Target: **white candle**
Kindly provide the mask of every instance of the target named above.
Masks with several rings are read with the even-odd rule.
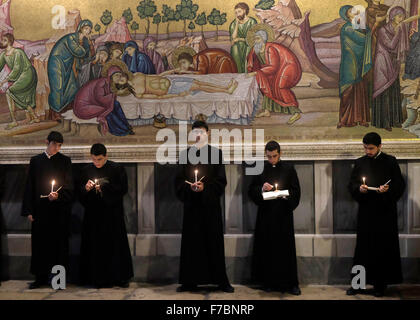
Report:
[[[363,179],[363,185],[367,184],[366,183],[366,178],[365,177],[361,178]]]
[[[278,188],[278,184],[276,182],[275,186],[276,192]]]
[[[198,170],[195,170],[195,183],[197,183],[198,177]]]
[[[94,181],[95,185],[98,185],[98,180],[96,178]]]
[[[55,180],[52,180],[51,185],[51,193],[55,192],[52,190],[54,190]]]

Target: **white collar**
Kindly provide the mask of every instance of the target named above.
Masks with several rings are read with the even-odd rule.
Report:
[[[377,152],[379,153],[373,158],[376,159],[377,159],[377,156],[378,158],[381,153],[381,151]]]
[[[195,143],[193,146],[198,149],[201,149],[209,144],[208,143],[207,140],[204,144],[200,143],[202,144],[198,143]]]
[[[44,152],[48,159],[51,159],[52,156],[49,155],[47,151]]]

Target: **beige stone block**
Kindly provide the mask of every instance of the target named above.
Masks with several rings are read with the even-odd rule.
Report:
[[[7,254],[10,256],[31,256],[31,235],[29,234],[8,234],[5,241],[5,247],[3,253],[3,254]]]
[[[137,235],[136,240],[136,256],[155,256],[157,253],[157,236],[155,235]]]
[[[225,257],[246,257],[252,255],[253,237],[252,235],[225,235],[224,239],[225,251]]]
[[[312,257],[314,254],[313,239],[313,235],[309,235],[297,234],[299,235],[295,235],[296,248],[296,252],[297,256],[308,257]]]
[[[335,238],[336,245],[337,251],[337,256],[340,257],[353,257],[356,244],[356,235],[352,234],[348,234],[350,235],[336,235]]]
[[[180,256],[181,242],[181,235],[175,234],[173,235],[159,235],[157,238],[157,255],[171,256],[173,257]]]
[[[334,235],[315,235],[314,238],[314,256],[319,257],[333,257],[337,256],[337,248],[335,239]]]
[[[403,257],[407,257],[408,252],[407,251],[407,236],[405,234],[401,234],[400,233],[399,238],[400,256]]]
[[[420,235],[408,235],[406,236],[407,250],[407,257],[414,258],[419,258],[420,256]]]

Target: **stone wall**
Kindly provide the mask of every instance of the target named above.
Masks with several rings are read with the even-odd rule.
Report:
[[[294,213],[299,274],[299,280],[303,283],[330,284],[343,284],[348,283],[354,248],[357,206],[348,193],[346,188],[353,161],[294,161],[302,189],[302,198],[299,206]],[[173,183],[175,171],[173,166],[147,163],[125,165],[129,180],[129,191],[124,200],[127,228],[132,253],[136,279],[141,281],[158,282],[177,282],[182,220],[182,204],[176,199],[173,188]],[[230,279],[235,283],[248,283],[250,274],[250,255],[252,251],[252,234],[254,229],[256,214],[256,206],[248,199],[247,192],[251,177],[245,175],[243,165],[226,165],[226,172],[228,183],[222,203],[224,219],[226,261]],[[1,273],[3,279],[30,279],[29,268],[31,243],[29,223],[20,214],[20,210],[27,165],[6,165],[6,186],[1,205],[2,245]],[[401,255],[403,265],[404,281],[408,283],[420,283],[420,160],[399,160],[400,166],[407,183],[407,190],[398,204]],[[72,220],[70,280],[77,281],[81,225],[83,210],[79,202],[74,202]],[[74,164],[74,175],[78,172],[84,164]]]

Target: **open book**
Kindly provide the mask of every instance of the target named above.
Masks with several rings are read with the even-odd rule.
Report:
[[[368,190],[377,191],[379,190],[379,187],[368,187]],[[388,185],[391,181],[390,179],[389,181],[388,181],[383,185]]]
[[[289,190],[276,190],[278,191],[263,192],[262,195],[264,200],[273,200],[280,197],[284,197],[289,196]]]

